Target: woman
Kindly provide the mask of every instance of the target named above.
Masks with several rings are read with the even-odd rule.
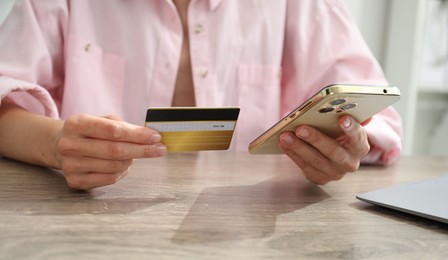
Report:
[[[57,0],[51,1],[19,0],[0,29],[0,155],[29,163],[62,169],[69,186],[80,189],[89,189],[114,183],[125,176],[133,159],[164,156],[167,152],[159,133],[151,129],[142,127],[146,107],[154,106],[239,106],[241,111],[233,144],[235,150],[246,150],[249,142],[288,112],[324,86],[335,83],[376,84],[387,84],[380,67],[370,52],[345,9],[338,0],[294,0],[272,1],[206,0],[181,1],[159,0],[149,1],[137,0],[119,1]],[[399,116],[391,107],[372,117],[370,124],[364,127],[346,115],[339,120],[346,135],[343,144],[308,126],[301,126],[294,132],[283,133],[279,141],[284,152],[299,166],[310,181],[321,184],[340,179],[348,172],[356,171],[361,162],[387,165],[397,160],[401,150],[401,125]]]

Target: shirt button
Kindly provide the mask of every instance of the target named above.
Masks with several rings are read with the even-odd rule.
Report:
[[[85,52],[90,52],[92,47],[92,45],[90,44],[86,44],[84,48]]]
[[[204,28],[201,24],[197,24],[194,31],[195,31],[196,34],[199,34],[203,32]]]
[[[200,72],[200,76],[203,78],[206,78],[208,75],[208,70],[203,70]]]

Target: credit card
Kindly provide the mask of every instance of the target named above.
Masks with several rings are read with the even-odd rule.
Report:
[[[159,131],[162,137],[162,143],[166,145],[169,152],[188,151],[215,150],[227,150],[230,146],[240,109],[236,107],[224,107],[208,108],[202,107],[177,107],[161,108],[157,107],[147,109],[145,126]]]

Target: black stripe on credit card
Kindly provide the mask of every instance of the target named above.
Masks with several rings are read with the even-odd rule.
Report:
[[[237,120],[239,114],[240,108],[200,108],[196,107],[186,108],[185,107],[179,108],[174,107],[172,108],[148,108],[146,116],[146,122],[183,121],[218,121],[233,120]]]

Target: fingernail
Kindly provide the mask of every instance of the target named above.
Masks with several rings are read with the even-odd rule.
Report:
[[[159,156],[163,156],[167,154],[167,148],[164,146],[161,146],[157,147],[157,153]]]
[[[346,117],[343,122],[343,127],[345,128],[349,128],[351,125],[351,120],[347,117]]]
[[[290,144],[294,143],[294,140],[290,134],[283,134],[281,137],[282,141],[288,144]]]
[[[159,134],[153,134],[151,137],[151,141],[154,143],[159,143],[161,140],[161,135]]]
[[[309,137],[310,133],[309,129],[308,129],[304,127],[300,129],[297,134],[300,138],[305,138]]]

